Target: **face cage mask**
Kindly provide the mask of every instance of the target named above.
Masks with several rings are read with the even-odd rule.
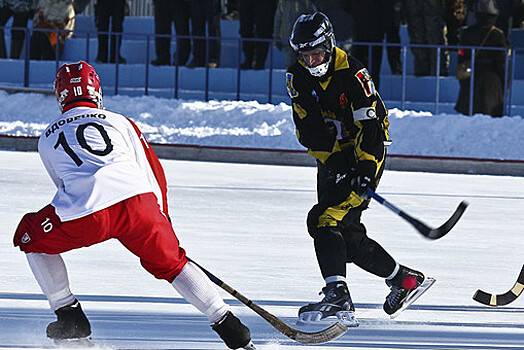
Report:
[[[324,76],[327,72],[328,71],[332,56],[330,53],[326,51],[327,61],[325,57],[325,62],[315,67],[310,67],[306,64],[302,58],[301,56],[300,59],[304,64],[312,76],[316,77],[320,77]]]

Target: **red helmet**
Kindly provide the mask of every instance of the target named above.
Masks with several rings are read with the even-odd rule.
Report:
[[[56,73],[54,85],[54,91],[61,110],[67,105],[73,102],[90,101],[96,104],[98,108],[102,108],[102,91],[99,77],[94,68],[86,62],[80,60],[80,62],[69,64],[63,64]]]

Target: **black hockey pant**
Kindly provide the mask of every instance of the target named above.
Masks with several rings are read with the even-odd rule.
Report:
[[[308,214],[307,223],[309,233],[314,240],[314,247],[323,278],[336,275],[346,276],[346,263],[354,263],[361,268],[373,274],[384,278],[389,276],[394,270],[396,262],[386,250],[378,243],[367,236],[366,229],[361,222],[362,211],[367,208],[367,203],[350,190],[346,192],[347,199],[340,204],[333,205],[329,197],[338,203],[340,199],[340,194],[345,191],[333,185],[331,177],[323,166],[319,163],[318,174],[318,187],[319,203],[314,206]],[[336,192],[332,195],[328,192]]]

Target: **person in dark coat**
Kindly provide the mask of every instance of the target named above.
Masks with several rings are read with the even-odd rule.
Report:
[[[10,18],[13,17],[13,22],[12,22],[10,50],[9,58],[14,59],[19,59],[21,53],[25,37],[25,30],[18,28],[26,28],[29,20],[36,5],[36,0],[0,0],[0,28],[4,27]],[[4,34],[4,28],[0,29],[0,58],[7,58],[7,52]]]
[[[510,33],[512,28],[516,28],[520,29],[523,16],[524,4],[524,0],[496,0],[495,2],[499,13],[496,21],[494,25],[505,33],[506,39],[509,43],[510,39]],[[465,0],[467,9],[467,14],[466,27],[471,25],[475,22],[476,12],[475,14],[476,5],[482,0]]]
[[[402,2],[398,1],[375,0],[367,1],[352,0],[352,13],[355,24],[355,42],[368,42],[377,43],[377,45],[373,45],[371,51],[371,57],[369,51],[369,45],[354,45],[352,52],[355,58],[359,59],[363,64],[370,67],[372,77],[377,88],[379,88],[380,82],[380,75],[383,52],[383,48],[381,44],[386,36],[387,43],[392,45],[387,45],[387,55],[392,74],[399,75],[402,73],[402,66],[400,58],[400,38],[399,33]]]
[[[441,45],[440,56],[440,76],[447,76],[449,73],[450,55],[446,47],[448,44],[446,35],[445,10],[445,2],[442,0],[403,0],[403,7],[405,11],[408,31],[411,44],[420,45]],[[411,47],[414,58],[414,72],[415,76],[429,76],[436,75],[437,69],[437,49],[426,47]]]
[[[98,52],[96,61],[102,63],[108,63],[108,41],[109,37],[108,32],[111,32],[111,41],[109,45],[109,62],[114,63],[117,57],[120,63],[126,63],[126,60],[120,56],[120,50],[122,41],[123,23],[125,15],[125,10],[126,0],[98,0],[95,7],[95,16],[96,26],[99,32],[98,37]],[[111,30],[110,30],[110,22],[111,24]]]
[[[474,78],[473,114],[478,113],[490,115],[494,117],[501,117],[504,111],[505,51],[501,50],[490,50],[481,48],[476,50],[474,69]],[[464,30],[461,38],[460,45],[467,46],[480,46],[484,40],[484,47],[508,47],[504,32],[495,26],[499,11],[493,0],[480,0],[476,5],[476,23]],[[460,80],[460,88],[455,110],[469,116],[470,84],[470,78]],[[459,49],[458,63],[471,59],[471,50]]]
[[[267,0],[263,1],[257,0],[244,0],[239,2],[239,17],[240,24],[239,33],[242,39],[242,50],[246,59],[240,66],[241,69],[254,69],[259,70],[264,68],[269,46],[269,41],[255,40],[248,40],[253,38],[260,39],[266,39],[268,40],[272,38],[274,18],[276,7],[276,0]]]
[[[207,64],[208,68],[215,68],[219,66],[221,53],[221,44],[220,40],[221,34],[220,24],[221,12],[221,2],[218,0],[190,0],[191,17],[192,52],[193,58],[186,66],[188,68],[203,67]],[[207,28],[207,38],[205,38]]]
[[[154,8],[155,34],[156,34],[155,41],[156,59],[152,61],[152,64],[157,66],[162,65],[170,65],[171,37],[161,36],[159,35],[171,35],[172,31],[172,22],[175,27],[175,32],[177,36],[176,47],[177,52],[174,57],[174,65],[185,65],[189,58],[191,49],[191,42],[189,37],[190,31],[190,4],[188,0],[153,0]]]

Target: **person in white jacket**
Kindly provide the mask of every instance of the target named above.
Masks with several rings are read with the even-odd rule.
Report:
[[[55,60],[58,46],[58,53],[61,54],[66,40],[70,38],[73,34],[75,23],[75,12],[72,0],[39,0],[33,18],[33,32],[31,38],[31,59],[36,60]]]

